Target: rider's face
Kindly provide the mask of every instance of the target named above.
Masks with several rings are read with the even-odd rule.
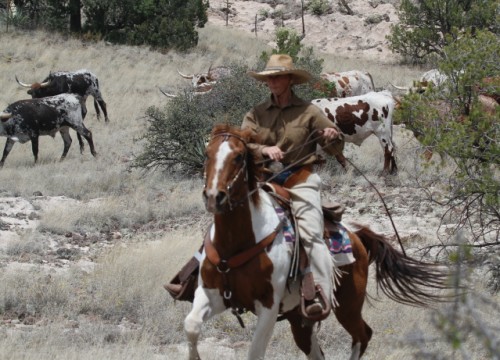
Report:
[[[273,95],[278,96],[282,95],[286,91],[287,91],[291,84],[291,75],[287,74],[284,75],[268,76],[266,80],[266,82],[269,88]]]

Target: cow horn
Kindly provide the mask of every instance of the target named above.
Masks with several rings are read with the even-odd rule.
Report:
[[[40,84],[40,87],[43,88],[48,87],[50,85],[50,81],[46,81],[48,82],[44,82]]]
[[[24,83],[20,81],[19,80],[17,77],[17,75],[15,75],[15,78],[19,85],[23,86],[24,87],[31,88],[31,85],[29,84]]]
[[[397,86],[391,83],[390,84],[390,85],[397,89],[407,91],[411,90],[409,89],[411,88],[401,86]]]
[[[0,114],[0,118],[1,120],[5,120],[9,119],[12,115],[12,113],[7,113],[3,112],[1,113]]]
[[[178,70],[176,71],[184,78],[188,79],[192,79],[193,77],[193,75],[186,75],[182,73]]]
[[[177,96],[178,95],[170,94],[165,92],[160,88],[159,87],[160,92],[166,96],[172,98],[176,98]]]

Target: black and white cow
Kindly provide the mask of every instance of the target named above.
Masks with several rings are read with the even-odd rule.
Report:
[[[36,163],[38,159],[38,154],[39,136],[48,135],[54,137],[57,132],[60,132],[64,142],[64,148],[61,160],[65,158],[71,145],[72,140],[69,134],[69,128],[73,129],[87,140],[93,157],[98,156],[95,150],[91,131],[84,126],[82,112],[82,103],[83,99],[78,95],[72,94],[61,94],[59,95],[37,99],[20,100],[9,105],[0,115],[0,136],[6,136],[7,138],[0,165],[2,167],[15,142],[25,143],[31,141],[34,158]]]
[[[395,150],[395,146],[393,142],[393,122],[392,118],[396,104],[396,100],[389,91],[385,90],[378,92],[370,92],[364,95],[341,98],[325,98],[312,100],[311,103],[319,107],[328,118],[338,125],[344,135],[345,141],[359,145],[369,136],[373,134],[377,137],[384,151],[384,165],[383,169],[384,173],[389,173],[393,174],[397,172],[397,167],[394,155]],[[346,167],[346,158],[341,154],[336,157],[339,163]]]
[[[72,72],[60,71],[51,73],[40,83],[27,84],[20,81],[15,77],[17,82],[22,86],[30,88],[27,93],[34,98],[39,98],[57,95],[64,93],[72,93],[80,95],[83,99],[82,106],[84,113],[83,117],[85,117],[86,112],[86,100],[89,95],[92,95],[94,99],[94,105],[98,119],[100,119],[100,114],[99,105],[104,114],[106,123],[109,121],[106,104],[102,97],[99,86],[99,82],[95,74],[86,69],[82,69]]]

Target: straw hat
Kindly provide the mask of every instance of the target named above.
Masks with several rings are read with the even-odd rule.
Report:
[[[312,77],[308,71],[297,69],[294,67],[292,58],[288,55],[284,54],[272,54],[264,70],[260,72],[249,71],[247,74],[252,77],[259,81],[263,82],[267,80],[268,76],[272,76],[289,74],[293,75],[293,84],[301,84],[309,81]]]

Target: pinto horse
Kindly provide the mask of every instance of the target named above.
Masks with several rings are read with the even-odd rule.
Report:
[[[300,285],[298,280],[289,276],[292,263],[292,252],[283,232],[282,219],[276,210],[276,204],[272,196],[260,188],[257,180],[258,168],[246,144],[255,141],[251,132],[224,125],[217,125],[212,132],[211,139],[206,150],[204,200],[208,211],[213,213],[214,221],[205,238],[197,285],[191,310],[185,319],[184,326],[189,348],[189,359],[199,359],[197,344],[203,322],[229,308],[238,316],[238,310],[244,309],[255,314],[258,318],[247,359],[264,359],[266,349],[278,317],[288,319],[296,343],[309,359],[324,359],[324,355],[318,343],[316,335],[317,328],[316,323],[303,318],[300,311]],[[359,359],[365,351],[373,332],[362,317],[362,308],[365,299],[369,264],[375,261],[378,286],[393,300],[412,305],[424,305],[441,298],[433,290],[446,288],[444,282],[446,275],[435,266],[406,257],[394,248],[383,238],[364,226],[355,232],[349,232],[355,263],[340,267],[342,274],[334,294],[337,302],[334,312],[339,322],[352,337],[352,350],[351,359]]]

